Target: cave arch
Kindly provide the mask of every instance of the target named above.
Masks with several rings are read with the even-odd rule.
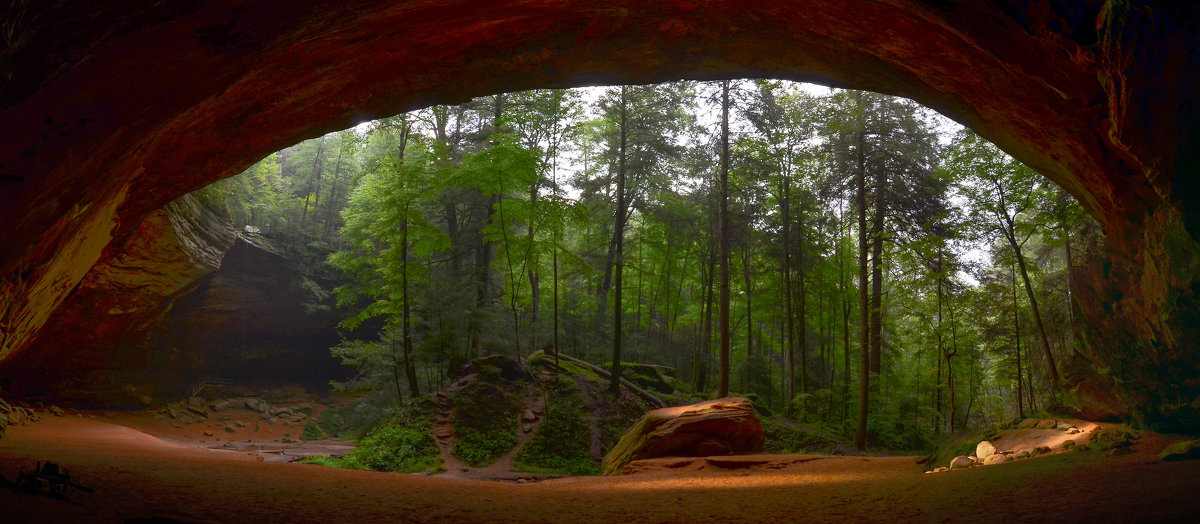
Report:
[[[430,0],[390,3],[308,0],[255,3],[124,1],[118,10],[44,2],[17,8],[4,19],[11,29],[9,50],[0,52],[0,119],[6,131],[0,150],[0,257],[0,360],[21,351],[95,263],[113,250],[148,215],[178,196],[235,173],[273,150],[368,118],[500,91],[610,83],[767,76],[878,91],[910,97],[967,125],[1065,188],[1100,222],[1117,249],[1108,267],[1080,280],[1081,295],[1108,304],[1091,312],[1098,335],[1093,361],[1113,366],[1120,382],[1150,380],[1159,383],[1153,395],[1126,390],[1123,403],[1186,406],[1200,391],[1195,340],[1197,309],[1192,284],[1200,281],[1200,210],[1188,203],[1199,192],[1193,172],[1200,163],[1200,56],[1195,50],[1200,8],[1171,2],[879,0],[684,1]]]

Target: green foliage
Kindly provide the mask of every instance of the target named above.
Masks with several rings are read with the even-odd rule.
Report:
[[[324,432],[318,423],[313,420],[306,423],[300,437],[301,440],[324,440],[327,438]]]
[[[436,446],[428,432],[409,426],[403,426],[396,424],[386,424],[377,428],[357,443],[355,450],[343,458],[343,464],[347,467],[404,473],[427,472],[438,470],[443,463]]]
[[[800,430],[780,423],[772,419],[763,419],[764,443],[764,450],[769,453],[791,454],[830,450],[831,446],[828,440],[823,438],[816,434]]]
[[[469,465],[477,467],[486,466],[511,449],[516,443],[517,417],[522,404],[510,394],[494,385],[483,382],[476,382],[453,397],[453,420],[457,441],[454,448],[454,455]]]
[[[359,469],[357,468],[346,465],[346,463],[343,459],[322,454],[317,455],[307,456],[301,459],[301,463],[306,464],[320,465],[321,466],[348,469]]]
[[[589,421],[590,415],[584,411],[585,405],[572,381],[562,381],[560,386],[552,391],[548,408],[535,436],[525,443],[515,458],[515,466],[518,470],[545,473],[557,473],[573,475],[594,475],[599,473],[599,466],[590,455],[591,435]]]
[[[335,295],[348,330],[383,327],[378,333],[358,333],[331,351],[359,374],[336,388],[368,396],[368,403],[326,413],[317,423],[331,435],[358,437],[395,414],[412,391],[445,387],[464,361],[489,353],[522,355],[556,342],[563,353],[595,362],[610,358],[614,305],[623,320],[623,360],[676,368],[670,380],[627,365],[625,377],[653,390],[672,388],[706,399],[715,387],[717,340],[715,170],[719,164],[711,84],[683,83],[607,88],[589,109],[578,91],[544,90],[501,94],[384,119],[298,144],[262,160],[206,197],[226,200],[237,222],[291,235],[277,250],[289,256],[335,251],[327,258],[340,277],[305,273],[292,294],[312,312],[328,306],[322,287],[340,279]],[[879,239],[883,370],[871,381],[870,432],[876,446],[918,448],[953,430],[1015,416],[1019,378],[1026,412],[1031,380],[1040,405],[1051,387],[1031,331],[1034,297],[1057,355],[1070,355],[1081,342],[1074,332],[1068,266],[1080,266],[1082,250],[1098,251],[1102,233],[1070,197],[974,134],[962,133],[946,148],[945,123],[910,101],[874,94],[818,90],[778,81],[733,82],[730,194],[732,389],[754,396],[762,406],[781,413],[789,406],[805,425],[854,430],[858,395],[859,295],[857,204],[853,181],[861,159],[868,178],[867,210],[869,245]],[[516,416],[495,415],[496,424],[466,425],[461,451],[483,464],[512,445]],[[1016,218],[1012,234],[1028,259],[1032,294],[1014,297],[1011,247],[999,229],[998,210]],[[625,411],[626,402],[596,402],[594,423],[608,445],[642,414]],[[617,238],[623,239],[623,303],[611,303]],[[597,374],[564,361],[562,374],[600,384]],[[616,174],[626,172],[625,210],[616,210]],[[788,390],[785,353],[791,340],[796,388]],[[579,424],[575,420],[547,421],[554,432]],[[627,219],[625,231],[614,234],[617,213]],[[1011,198],[998,202],[996,181]],[[580,391],[587,404],[601,397]]]
[[[432,409],[428,399],[412,400],[397,406],[379,402],[368,397],[348,406],[327,410],[318,421],[313,421],[306,425],[302,439],[308,439],[311,430],[316,431],[323,429],[331,435],[342,436],[359,434],[355,449],[341,458],[319,456],[306,458],[306,462],[350,469],[366,469],[407,473],[439,471],[442,466],[441,456],[429,433],[432,425]]]

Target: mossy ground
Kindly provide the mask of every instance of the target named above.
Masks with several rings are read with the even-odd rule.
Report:
[[[513,394],[494,384],[487,382],[476,382],[455,395],[452,401],[455,433],[458,438],[454,448],[454,455],[467,464],[474,467],[482,467],[490,464],[513,448],[517,441],[517,417],[523,405]]]
[[[514,469],[527,472],[578,475],[593,475],[599,472],[598,465],[591,455],[591,414],[586,411],[586,406],[573,379],[565,378],[549,391],[550,396],[545,416],[536,434],[522,448],[515,458]]]

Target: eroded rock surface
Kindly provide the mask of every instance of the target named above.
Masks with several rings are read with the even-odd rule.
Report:
[[[306,381],[320,386],[332,378],[343,378],[346,372],[327,352],[339,341],[336,326],[340,319],[323,290],[333,288],[335,275],[330,270],[313,272],[325,253],[287,253],[265,235],[234,231],[222,202],[204,203],[189,194],[151,215],[121,247],[92,270],[67,302],[55,312],[50,326],[40,332],[30,350],[0,364],[0,375],[14,393],[26,398],[90,407],[131,407],[185,395],[184,387],[203,375],[253,382],[281,380]]]
[[[761,452],[764,444],[763,428],[750,401],[740,397],[731,397],[682,406],[663,408],[648,412],[628,431],[604,458],[601,467],[603,476],[618,474],[627,463],[634,460],[672,456],[690,457]]]
[[[507,90],[591,84],[766,75],[881,91],[910,97],[961,121],[1062,186],[1099,220],[1115,249],[1077,281],[1089,367],[1107,373],[1085,379],[1112,393],[1120,410],[1146,423],[1167,427],[1195,425],[1200,396],[1200,311],[1196,290],[1200,288],[1200,180],[1194,175],[1200,167],[1200,54],[1196,53],[1200,9],[1196,3],[1155,0],[1124,2],[995,2],[990,0],[853,2],[839,0],[694,2],[542,2],[531,0],[427,0],[369,4],[328,0],[171,2],[132,0],[115,9],[51,1],[20,3],[0,58],[0,224],[0,360],[31,350],[37,334],[94,266],[126,242],[149,215],[178,196],[240,171],[272,151],[367,118]]]

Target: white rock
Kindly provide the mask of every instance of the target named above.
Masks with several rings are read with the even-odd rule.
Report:
[[[996,452],[996,447],[988,441],[984,440],[977,445],[976,452],[976,456],[981,460],[985,460]]]
[[[998,454],[994,454],[987,457],[984,461],[984,465],[991,465],[1004,463],[1013,461],[1008,455]]]
[[[969,468],[975,465],[975,461],[968,457],[964,456],[958,456],[951,460],[950,465],[950,469],[960,469]]]

